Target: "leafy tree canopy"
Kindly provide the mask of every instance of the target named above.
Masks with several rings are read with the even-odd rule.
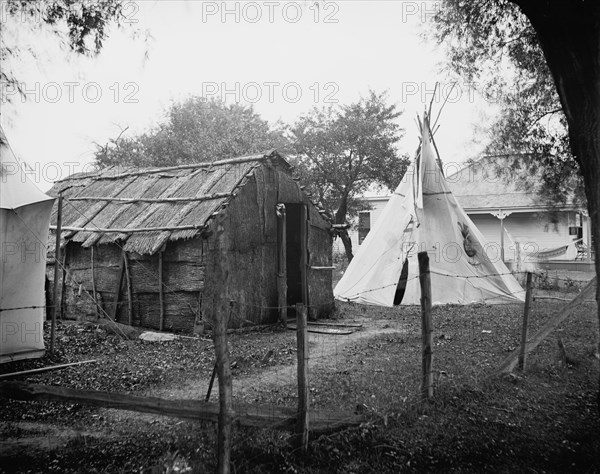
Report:
[[[494,0],[467,2],[460,0],[447,0],[448,13],[440,13],[441,25],[447,24],[447,28],[441,31],[441,39],[449,37],[460,40],[463,35],[450,27],[449,19],[456,14],[456,28],[465,28],[479,44],[506,52],[508,58],[524,75],[529,74],[535,79],[535,69],[541,74],[545,71],[544,64],[536,58],[536,51],[541,50],[556,89],[564,115],[558,122],[566,122],[568,126],[568,138],[575,168],[580,167],[591,224],[592,238],[588,244],[595,256],[596,278],[600,278],[600,43],[600,2],[581,0],[557,0],[541,2],[537,0]],[[539,103],[547,107],[556,102],[551,96],[542,93]],[[528,20],[531,27],[522,22],[515,5],[519,7]],[[529,60],[526,54],[516,54],[520,51],[531,54],[535,59]],[[596,301],[600,302],[600,286],[596,292]],[[499,37],[507,37],[501,44],[496,43]],[[556,109],[549,108],[541,112],[547,114]],[[600,411],[600,390],[598,396],[598,407]],[[600,322],[600,303],[597,312]],[[450,32],[451,36],[445,36],[445,31]],[[559,161],[557,168],[564,167]]]
[[[172,166],[189,163],[205,162],[264,152],[274,148],[285,151],[287,143],[282,132],[270,127],[269,123],[254,112],[253,108],[238,104],[229,105],[217,100],[193,96],[181,102],[173,103],[166,112],[166,119],[149,132],[132,137],[128,137],[121,135],[104,146],[100,146],[96,154],[96,160],[100,166],[114,165],[147,167],[152,166]]]
[[[93,55],[99,53],[107,36],[111,22],[120,25],[128,22],[128,9],[134,4],[123,4],[121,0],[96,0],[92,1],[74,0],[47,0],[41,1],[19,0],[0,0],[0,12],[2,23],[0,30],[0,78],[1,92],[0,101],[9,102],[13,97],[13,92],[17,91],[24,95],[23,88],[16,71],[16,64],[25,54],[37,58],[39,53],[33,48],[19,44],[19,34],[23,28],[27,27],[35,32],[45,31],[56,37],[59,42],[73,52],[84,55]]]
[[[387,103],[386,94],[370,91],[368,96],[350,105],[311,110],[288,129],[297,168],[308,185],[308,190],[319,199],[320,203],[334,215],[336,223],[345,223],[348,215],[355,215],[360,208],[357,198],[374,185],[394,189],[404,174],[408,161],[407,157],[399,155],[396,146],[404,132],[395,121],[401,114],[394,105]],[[342,236],[348,258],[352,258],[351,244],[347,236]]]
[[[448,48],[448,66],[464,80],[477,89],[490,100],[500,103],[501,113],[490,133],[491,139],[486,151],[490,154],[507,154],[507,160],[501,160],[498,169],[507,179],[518,179],[526,186],[533,186],[544,200],[558,204],[570,199],[584,201],[584,189],[579,167],[571,152],[566,121],[554,83],[535,31],[527,18],[515,4],[506,0],[445,0],[434,18],[434,27],[429,33]]]

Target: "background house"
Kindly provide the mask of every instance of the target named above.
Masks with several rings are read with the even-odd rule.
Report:
[[[278,299],[283,291],[286,305],[307,304],[312,317],[326,316],[334,307],[331,277],[331,226],[293,178],[288,163],[275,153],[179,167],[143,170],[106,169],[92,175],[75,175],[57,183],[49,194],[64,196],[61,246],[64,250],[61,312],[66,319],[93,318],[109,315],[122,323],[152,328],[191,332],[195,324],[198,330],[209,320],[219,301],[231,302],[230,326],[276,322],[278,315]],[[51,224],[56,224],[58,208],[55,204]],[[282,203],[287,215],[282,221]]]
[[[541,201],[533,190],[521,188],[497,175],[495,162],[492,157],[486,157],[457,170],[455,166],[452,171],[447,167],[446,179],[457,200],[490,244],[488,255],[496,254],[514,268],[529,263],[536,267],[545,269],[560,268],[592,272],[593,266],[591,255],[587,251],[591,237],[590,220],[584,207],[570,203],[557,208]],[[372,210],[360,212],[356,228],[350,233],[354,245],[359,245],[375,222],[388,201],[388,196],[365,197]]]

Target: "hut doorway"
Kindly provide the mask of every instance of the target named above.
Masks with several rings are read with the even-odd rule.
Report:
[[[288,307],[293,307],[298,303],[308,304],[307,265],[307,247],[308,243],[307,218],[307,208],[305,204],[299,203],[284,203],[285,209],[285,215],[284,222],[285,232],[281,240],[278,244],[284,249],[285,255],[285,264],[286,273],[285,278],[287,290],[286,301]]]

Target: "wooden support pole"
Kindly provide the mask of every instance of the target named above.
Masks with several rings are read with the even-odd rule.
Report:
[[[297,367],[298,389],[298,411],[296,432],[298,445],[300,449],[304,452],[308,451],[309,429],[309,397],[308,374],[308,344],[307,321],[307,309],[305,305],[301,304],[296,304],[297,324]]]
[[[525,370],[527,352],[526,351],[527,342],[528,334],[528,320],[532,295],[532,273],[527,271],[526,288],[526,294],[524,306],[523,320],[521,336],[520,352],[518,362],[518,366],[521,371]]]
[[[209,402],[210,398],[210,397],[214,383],[215,378],[217,373],[217,365],[215,362],[211,376],[205,399],[206,402]]]
[[[278,296],[279,318],[280,322],[284,327],[287,323],[287,263],[286,258],[287,260],[286,213],[286,209],[284,204],[277,204],[276,208],[277,218],[277,227],[278,265],[277,284]]]
[[[132,285],[128,260],[126,252],[123,249],[122,253],[124,265],[126,282],[127,291],[128,299],[128,322],[130,326],[133,326],[133,296]]]
[[[160,227],[149,227],[141,228],[143,227],[131,228],[109,228],[85,227],[63,226],[62,231],[75,232],[104,233],[135,233],[158,232],[169,231],[192,230],[202,230],[206,228],[206,225],[202,224],[203,225],[188,225],[182,226]],[[56,227],[51,225],[50,229],[55,231]]]
[[[67,262],[68,242],[66,242],[65,247],[62,252],[62,260],[61,279],[60,302],[59,308],[60,310],[58,314],[61,320],[64,319],[64,311],[66,304],[66,282],[67,272],[66,270]]]
[[[115,290],[114,302],[112,310],[112,315],[111,319],[114,321],[117,321],[118,309],[118,304],[119,304],[121,288],[123,280],[124,272],[124,268],[125,266],[123,258],[121,258],[117,279]]]
[[[423,400],[430,400],[433,396],[432,348],[432,308],[431,281],[429,267],[429,258],[427,252],[421,252],[418,254],[419,272],[419,278],[421,290],[421,305],[422,327],[422,385],[421,390]]]
[[[164,331],[165,310],[164,305],[164,299],[163,276],[163,251],[161,250],[158,254],[158,270],[159,276],[158,274],[159,282],[159,303],[160,307],[159,309],[160,313],[159,322],[159,330]]]
[[[302,302],[305,306],[309,307],[308,280],[308,275],[307,275],[309,263],[308,246],[308,212],[306,204],[300,207],[301,211],[300,222],[300,271],[302,298]]]
[[[91,274],[92,294],[94,302],[95,312],[97,320],[100,316],[100,313],[98,305],[96,286],[95,277],[95,267],[94,263],[95,257],[95,247],[91,245]]]
[[[206,402],[209,402],[215,378],[217,374],[217,361],[215,361],[215,362],[211,376],[205,399]],[[231,301],[230,304],[230,309],[229,314],[227,320],[226,328],[229,328],[229,324],[231,317],[233,313],[233,301]]]
[[[534,349],[562,322],[568,317],[583,303],[589,298],[594,296],[597,282],[597,278],[595,276],[582,290],[577,296],[562,307],[553,317],[549,319],[529,341],[525,351],[525,355]],[[521,348],[517,348],[508,356],[504,360],[497,369],[497,373],[511,372],[517,364]]]
[[[137,176],[144,176],[152,174],[161,173],[163,174],[172,171],[189,170],[203,168],[214,168],[212,167],[233,164],[238,164],[256,161],[265,161],[269,160],[274,156],[270,154],[271,155],[255,155],[237,158],[230,158],[216,161],[174,166],[161,168],[144,169],[144,171],[140,171],[125,173],[112,173],[109,175],[102,175],[102,170],[97,174],[86,174],[85,178],[91,178],[95,180],[114,180]],[[81,179],[81,177],[68,177],[63,181]]]
[[[57,207],[57,224],[56,228],[55,251],[54,281],[53,294],[53,302],[51,326],[50,345],[50,353],[54,355],[55,342],[56,320],[57,310],[59,305],[58,292],[59,279],[60,259],[61,255],[60,248],[62,221],[62,210],[63,198],[62,194],[59,193]]]
[[[70,197],[68,201],[91,201],[95,202],[102,201],[114,203],[132,204],[139,203],[174,203],[197,202],[227,198],[231,197],[233,195],[230,191],[229,193],[216,193],[209,195],[204,195],[192,197],[181,197],[159,198],[127,198],[98,196],[80,196]]]

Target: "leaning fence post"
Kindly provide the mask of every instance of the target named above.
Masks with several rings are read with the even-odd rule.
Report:
[[[420,252],[418,255],[419,271],[419,278],[421,290],[422,339],[422,385],[421,390],[423,399],[431,399],[433,395],[432,349],[432,307],[431,284],[429,265],[429,258],[427,252]]]
[[[526,294],[524,308],[522,329],[521,336],[520,351],[518,361],[518,367],[521,371],[525,370],[526,362],[526,350],[528,334],[528,320],[531,301],[532,291],[532,273],[527,271],[526,288]]]
[[[307,451],[308,447],[309,427],[309,406],[308,368],[307,364],[308,358],[307,323],[307,308],[302,304],[296,304],[297,322],[297,366],[298,388],[298,408],[296,432],[299,446],[302,451]]]

